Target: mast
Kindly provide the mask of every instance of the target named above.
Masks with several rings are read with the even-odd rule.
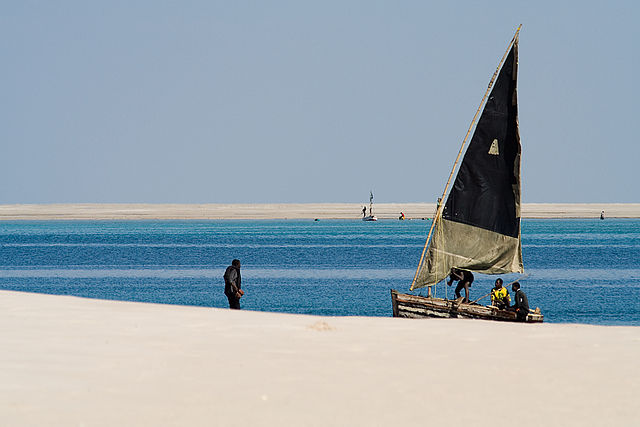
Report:
[[[441,220],[447,195],[449,191],[451,180],[455,173],[469,136],[486,101],[488,96],[492,89],[495,81],[509,53],[514,45],[518,43],[519,33],[523,25],[519,25],[514,35],[500,61],[489,83],[486,91],[474,116],[463,140],[457,156],[445,186],[442,196],[439,200],[437,207],[436,213],[434,217],[420,258],[417,269],[411,284],[410,290],[413,291],[419,274],[425,259],[425,255],[431,241],[436,223]],[[431,285],[429,285],[429,296],[431,292]]]
[[[372,210],[373,194],[371,189],[370,192],[370,206],[369,213],[370,211],[370,216],[373,216]]]

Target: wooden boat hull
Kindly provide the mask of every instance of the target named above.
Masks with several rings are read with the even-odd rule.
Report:
[[[518,322],[515,312],[498,308],[493,306],[485,306],[477,304],[466,304],[447,299],[426,297],[400,293],[391,289],[393,312],[393,317],[418,318],[426,318],[430,317],[439,318],[465,318],[502,321]],[[526,320],[527,323],[539,323],[543,322],[544,317],[537,309],[536,312],[530,311]]]

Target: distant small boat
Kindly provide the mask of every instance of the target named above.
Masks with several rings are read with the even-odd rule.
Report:
[[[366,208],[363,208],[363,216],[362,220],[365,221],[377,221],[377,216],[373,215],[372,208],[373,198],[373,194],[371,190],[370,193],[370,201],[369,214],[370,215],[366,216]]]

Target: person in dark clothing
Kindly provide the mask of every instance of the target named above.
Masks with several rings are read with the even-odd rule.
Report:
[[[529,312],[529,306],[527,297],[525,293],[520,288],[519,282],[513,282],[512,288],[515,292],[514,298],[515,302],[512,308],[516,313],[518,320],[523,322],[526,321],[527,316]]]
[[[366,206],[363,206],[362,212],[363,216],[363,218],[366,217]]]
[[[456,268],[452,268],[449,277],[448,286],[452,285],[453,281],[458,281],[458,284],[455,290],[456,299],[461,297],[460,291],[463,289],[465,290],[465,297],[463,301],[465,303],[469,303],[469,289],[474,279],[473,275],[470,271],[462,270]]]
[[[224,292],[228,299],[230,309],[240,309],[240,299],[244,294],[244,292],[241,288],[241,278],[240,269],[241,265],[239,259],[234,259],[231,264],[226,270],[224,274],[225,288]]]

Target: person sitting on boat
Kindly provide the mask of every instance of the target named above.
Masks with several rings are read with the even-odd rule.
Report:
[[[452,285],[453,281],[458,281],[458,284],[455,290],[456,299],[461,297],[460,291],[463,289],[465,290],[465,296],[463,302],[468,304],[469,300],[469,289],[474,279],[473,275],[470,271],[464,270],[459,269],[454,267],[451,270],[449,277],[448,286]]]
[[[511,302],[509,293],[507,289],[503,285],[503,280],[500,278],[496,279],[494,288],[491,291],[491,304],[501,309],[508,308]]]
[[[514,298],[515,302],[511,309],[515,311],[517,316],[518,320],[523,322],[526,321],[527,316],[529,312],[529,306],[527,297],[525,293],[520,288],[519,282],[513,282],[512,288],[515,292]]]

